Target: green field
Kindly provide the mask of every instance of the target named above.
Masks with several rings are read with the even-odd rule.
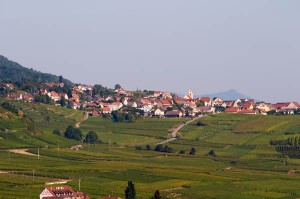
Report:
[[[185,121],[185,119],[145,119],[136,123],[112,123],[110,119],[98,118],[90,118],[80,126],[84,134],[93,129],[98,135],[103,144],[89,145],[84,144],[84,150],[76,151],[69,149],[69,146],[79,143],[51,134],[54,129],[65,129],[67,125],[74,124],[83,117],[83,112],[58,107],[35,104],[29,105],[16,102],[16,106],[23,107],[24,112],[30,115],[42,132],[38,135],[29,135],[22,131],[23,123],[18,118],[6,119],[0,119],[1,128],[7,127],[15,131],[7,132],[0,132],[0,198],[37,198],[47,182],[57,181],[59,179],[71,180],[67,183],[77,190],[79,177],[81,181],[81,190],[87,193],[93,198],[97,199],[109,195],[124,197],[124,190],[129,180],[135,182],[138,198],[150,198],[158,188],[165,198],[190,199],[199,198],[300,198],[300,177],[299,173],[300,159],[291,159],[275,150],[275,146],[269,145],[270,140],[283,140],[291,137],[300,136],[300,116],[258,116],[221,114],[205,117],[186,126],[180,131],[181,139],[166,144],[173,149],[174,153],[165,153],[143,150],[135,150],[136,145],[144,147],[148,144],[154,149],[156,143],[166,139],[169,135],[171,129]],[[39,147],[40,158],[8,152],[11,148],[28,148],[31,153],[37,154]],[[197,149],[196,155],[188,155],[192,146]],[[207,152],[214,150],[216,157],[208,156]],[[196,126],[198,121],[203,122],[205,126]],[[185,154],[178,155],[180,150],[185,150]]]

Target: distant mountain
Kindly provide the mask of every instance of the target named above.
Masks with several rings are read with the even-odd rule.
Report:
[[[207,96],[211,98],[218,97],[224,100],[233,100],[241,98],[252,98],[250,97],[245,95],[239,92],[234,89],[229,90],[224,92],[215,93],[211,94],[198,95],[194,97],[196,97]]]
[[[44,73],[31,69],[26,68],[19,64],[10,60],[5,57],[1,55],[0,56],[0,81],[11,81],[16,82],[14,81],[27,82],[39,82],[43,83],[50,82],[59,82],[59,76],[54,75],[46,73]],[[72,82],[66,79],[62,79],[64,83],[70,85],[72,84]]]

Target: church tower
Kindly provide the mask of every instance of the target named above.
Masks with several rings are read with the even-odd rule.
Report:
[[[186,99],[190,99],[188,100],[194,99],[192,90],[189,90],[187,95],[183,97]]]

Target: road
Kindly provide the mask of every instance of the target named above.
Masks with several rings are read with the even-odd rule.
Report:
[[[156,144],[156,145],[163,144],[176,140],[177,138],[176,139],[178,131],[184,127],[185,126],[193,122],[198,119],[205,117],[204,115],[200,115],[200,116],[194,118],[178,126],[173,130],[171,134],[172,136],[172,138],[168,138],[168,139],[162,142]]]
[[[84,118],[75,124],[76,128],[79,128],[82,122],[88,119],[89,114],[86,112]]]
[[[28,151],[28,149],[10,149],[12,150],[7,150],[10,152],[24,155],[35,156],[39,156],[36,154],[34,154],[26,151]]]

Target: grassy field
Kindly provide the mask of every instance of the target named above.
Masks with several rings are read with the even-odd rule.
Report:
[[[165,198],[189,199],[199,198],[300,198],[300,177],[299,172],[300,160],[290,158],[276,151],[274,146],[269,145],[270,140],[282,140],[300,135],[300,116],[258,116],[219,114],[200,119],[186,126],[180,131],[181,139],[166,144],[173,149],[174,153],[165,153],[143,150],[134,150],[136,145],[144,147],[148,144],[154,149],[156,143],[168,137],[171,129],[185,121],[185,119],[148,119],[135,123],[112,123],[109,119],[97,118],[90,118],[80,126],[84,134],[92,130],[97,133],[103,144],[89,145],[84,144],[84,150],[77,151],[71,150],[67,147],[78,143],[52,134],[52,130],[58,128],[62,130],[69,124],[80,120],[83,116],[82,112],[57,107],[34,104],[30,108],[22,103],[17,106],[24,106],[24,112],[31,115],[44,134],[34,136],[23,134],[22,129],[22,124],[16,125],[16,132],[10,133],[2,132],[0,142],[2,149],[0,153],[0,198],[37,198],[47,182],[52,182],[61,179],[70,180],[69,184],[76,190],[78,189],[78,179],[81,178],[81,190],[87,193],[93,198],[97,199],[109,195],[124,197],[124,190],[128,181],[132,180],[136,187],[138,198],[150,198],[157,188]],[[39,146],[40,158],[12,153],[4,149],[13,148],[29,148],[29,152],[36,154]],[[196,155],[188,155],[192,146],[197,150]],[[206,155],[211,149],[215,151],[216,157]],[[50,115],[52,119],[46,122],[44,113]],[[199,120],[206,125],[201,127],[196,125]],[[178,155],[180,150],[185,150],[185,154]],[[43,148],[46,144],[49,148]]]

